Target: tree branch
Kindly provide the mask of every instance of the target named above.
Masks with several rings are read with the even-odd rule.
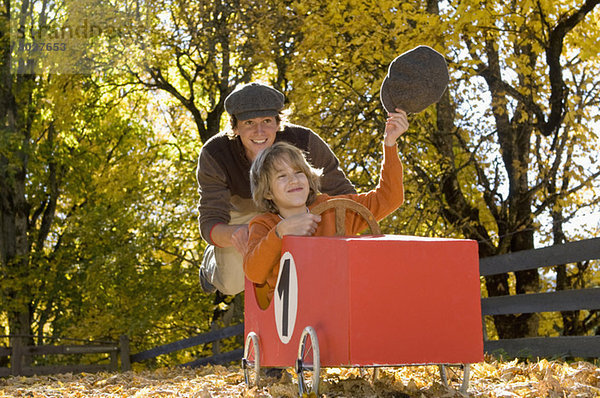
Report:
[[[548,44],[546,48],[546,61],[549,67],[549,75],[551,87],[550,106],[550,114],[547,121],[543,119],[538,120],[537,127],[545,136],[549,136],[556,132],[560,127],[565,115],[565,111],[564,107],[568,94],[562,74],[562,66],[560,62],[560,57],[563,49],[565,36],[579,24],[587,14],[591,12],[600,0],[586,0],[580,8],[568,16],[565,14],[560,18],[558,23],[550,33],[548,39]]]

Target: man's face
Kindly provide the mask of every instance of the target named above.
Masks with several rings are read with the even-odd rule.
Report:
[[[276,134],[279,128],[279,124],[274,116],[269,116],[267,117],[259,117],[236,122],[237,126],[233,130],[235,134],[239,135],[246,152],[246,154],[250,161],[253,161],[256,156],[264,149],[269,147],[274,143]]]

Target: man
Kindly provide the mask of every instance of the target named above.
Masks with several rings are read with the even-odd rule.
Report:
[[[243,255],[248,241],[248,221],[259,213],[252,200],[249,177],[249,170],[252,162],[259,152],[278,141],[286,141],[305,151],[312,165],[323,170],[321,185],[322,192],[331,195],[355,193],[354,188],[339,167],[339,161],[325,142],[310,129],[286,123],[282,118],[285,96],[278,90],[260,83],[251,83],[237,88],[225,99],[225,108],[231,118],[231,131],[214,136],[203,145],[198,161],[197,176],[200,197],[199,206],[199,220],[201,236],[208,242],[200,270],[201,286],[205,292],[212,293],[217,289],[223,294],[234,295],[244,290]]]

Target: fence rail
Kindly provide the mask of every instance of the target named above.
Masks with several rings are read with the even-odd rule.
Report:
[[[508,296],[500,296],[485,298],[482,299],[482,315],[501,315],[506,314],[529,313],[571,311],[583,309],[596,309],[600,308],[600,288],[588,288],[590,289],[569,290],[541,293],[536,293]]]
[[[241,360],[243,356],[244,349],[236,349],[234,350],[214,355],[210,357],[196,359],[196,360],[186,363],[180,366],[196,367],[203,366],[210,364],[224,364]],[[240,335],[244,334],[242,332]]]
[[[244,324],[238,324],[221,329],[212,331],[202,334],[153,348],[130,356],[130,362],[138,362],[180,350],[220,340],[226,338],[242,335],[244,332]],[[193,366],[200,363],[204,365],[209,363],[214,364],[221,364],[240,359],[242,354],[237,351],[233,353],[220,353],[210,357],[197,360],[183,365]]]
[[[600,259],[600,238],[593,238],[585,240],[573,242],[541,248],[516,252],[480,259],[480,275],[485,276],[511,272],[521,271],[584,261],[596,259]]]
[[[512,357],[526,357],[533,354],[537,357],[580,357],[584,358],[599,357],[600,336],[560,336],[558,337],[538,337],[514,339],[494,340],[489,340],[484,343],[485,351],[492,353],[495,351],[501,351]]]

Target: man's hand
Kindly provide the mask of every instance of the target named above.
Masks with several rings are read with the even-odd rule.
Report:
[[[244,255],[247,248],[249,233],[248,225],[244,224],[239,226],[231,235],[231,242],[232,244],[240,254]]]
[[[214,226],[211,233],[211,237],[214,244],[219,247],[235,247],[235,249],[243,255],[246,249],[249,234],[248,232],[248,224],[234,224],[230,225],[222,223]]]
[[[395,145],[397,139],[403,134],[407,131],[409,125],[406,112],[396,107],[396,112],[390,112],[386,124],[384,136],[384,142],[386,146],[391,146]]]
[[[303,213],[286,218],[279,222],[279,223],[276,227],[276,231],[280,237],[288,235],[311,236],[315,232],[319,222],[321,221],[321,216],[310,213]]]

